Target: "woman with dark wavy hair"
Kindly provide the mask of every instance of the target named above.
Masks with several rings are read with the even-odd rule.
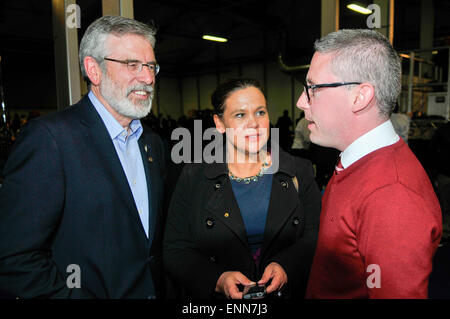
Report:
[[[316,244],[321,203],[320,193],[314,179],[312,165],[309,161],[291,156],[280,149],[276,153],[273,148],[278,147],[274,142],[268,149],[270,124],[266,100],[257,81],[250,79],[233,79],[219,85],[212,96],[216,129],[225,136],[226,153],[223,163],[186,164],[172,197],[167,220],[164,244],[164,262],[167,272],[181,294],[179,297],[200,298],[222,297],[237,299],[243,298],[242,286],[256,284],[265,285],[267,294],[288,297],[303,297]]]

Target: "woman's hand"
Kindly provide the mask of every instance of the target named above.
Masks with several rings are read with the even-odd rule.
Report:
[[[240,272],[236,271],[230,271],[222,273],[217,282],[215,291],[224,294],[227,298],[236,299],[242,299],[243,294],[239,291],[238,284],[247,285],[254,284],[254,282],[250,281],[247,277]]]
[[[258,281],[258,284],[266,284],[272,278],[271,284],[266,288],[267,295],[275,291],[279,290],[286,284],[288,280],[287,275],[282,266],[275,262],[272,262],[266,267],[262,276],[261,280]]]

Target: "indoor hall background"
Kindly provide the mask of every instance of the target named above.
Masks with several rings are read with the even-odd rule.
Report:
[[[295,105],[302,89],[300,84],[307,71],[306,67],[312,55],[314,40],[321,37],[322,3],[332,3],[325,1],[282,0],[276,1],[237,0],[197,1],[173,0],[133,0],[134,17],[138,20],[155,24],[158,28],[156,55],[162,71],[158,76],[153,110],[156,117],[177,119],[194,114],[192,110],[206,110],[211,108],[210,96],[217,83],[227,78],[243,76],[256,78],[262,83],[268,101],[271,120],[273,126],[286,109],[293,123],[301,115]],[[7,115],[10,119],[15,115],[44,114],[58,109],[54,40],[52,17],[52,0],[0,0],[0,41],[1,69],[0,78]],[[395,0],[393,43],[398,52],[407,52],[423,47],[425,42],[432,47],[450,46],[450,0]],[[409,144],[429,173],[434,174],[436,157],[429,143],[433,127],[442,121],[419,118],[426,110],[426,94],[446,90],[441,86],[426,90],[414,88],[411,112],[418,116],[412,122],[414,134]],[[432,277],[431,287],[432,297],[450,297],[450,253],[447,245],[438,250],[435,270]],[[81,16],[81,25],[77,32],[79,41],[87,26],[102,14],[102,0],[78,0]],[[353,1],[339,0],[339,28],[367,28],[366,16],[347,9],[346,5]],[[442,82],[448,81],[448,51],[440,50],[428,58],[441,68]],[[203,40],[201,36],[206,33],[227,37],[228,43],[216,43]],[[405,57],[403,67],[405,89],[403,95],[407,94],[407,81],[410,62]],[[424,19],[424,7],[433,9],[429,19]],[[356,1],[365,7],[373,1]],[[416,67],[414,80],[421,78]],[[401,108],[406,111],[406,100],[402,100]],[[82,94],[87,93],[85,84],[82,88]]]

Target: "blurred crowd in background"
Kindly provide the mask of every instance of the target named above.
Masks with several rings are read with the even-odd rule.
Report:
[[[428,117],[419,113],[408,116],[395,113],[391,119],[398,133],[409,145],[427,172],[432,182],[441,204],[444,220],[444,238],[450,237],[450,123],[441,118]],[[294,122],[289,115],[289,111],[285,110],[282,116],[276,120],[276,124],[271,126],[279,129],[279,145],[286,151],[294,155],[306,158],[313,162],[317,182],[321,190],[324,190],[333,171],[339,152],[334,149],[321,147],[309,141],[309,132],[307,128],[307,121],[302,114]],[[187,128],[193,137],[195,120],[202,120],[202,131],[214,127],[213,114],[211,109],[191,110],[176,120],[169,115],[154,115],[152,111],[148,116],[141,121],[160,135],[165,143],[167,155],[170,159],[171,148],[180,141],[171,139],[172,131],[179,127]],[[15,140],[23,127],[27,122],[41,115],[38,111],[31,111],[27,114],[17,113],[7,118],[7,123],[0,126],[0,171],[2,171]],[[169,183],[175,185],[177,178],[182,166],[172,163],[173,167],[169,177]],[[203,147],[209,142],[203,142]],[[0,173],[0,186],[2,178]]]

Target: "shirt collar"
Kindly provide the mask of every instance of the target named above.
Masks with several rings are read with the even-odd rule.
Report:
[[[343,167],[346,168],[365,156],[372,152],[384,147],[392,145],[399,141],[399,137],[397,133],[396,133],[390,120],[387,121],[363,135],[356,140],[341,153],[341,162]]]
[[[89,98],[98,113],[102,119],[106,127],[111,139],[121,138],[127,136],[127,131],[119,123],[113,116],[103,105],[91,90],[88,95]],[[140,120],[136,119],[131,121],[130,125],[130,129],[132,133],[129,135],[131,136],[136,134],[136,138],[139,138],[142,133],[142,125]]]

